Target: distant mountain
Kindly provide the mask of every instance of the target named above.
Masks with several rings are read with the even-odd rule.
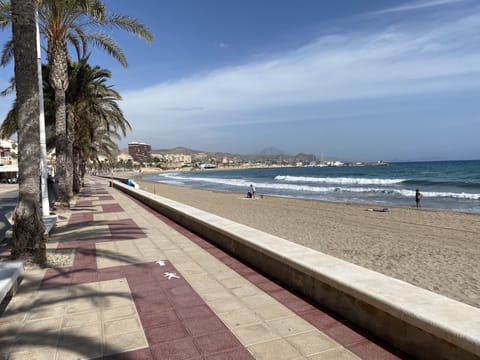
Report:
[[[278,149],[272,146],[271,146],[263,149],[259,154],[260,155],[271,155],[276,156],[281,155],[285,155],[285,153]]]
[[[204,151],[199,150],[195,150],[185,147],[174,147],[176,148],[168,149],[160,149],[152,150],[152,153],[158,153],[162,154],[166,153],[175,154],[185,154],[190,155],[203,152]]]
[[[193,160],[217,162],[221,162],[225,158],[229,158],[235,161],[247,161],[255,163],[260,162],[289,163],[294,164],[298,162],[306,162],[308,163],[316,160],[316,155],[300,153],[296,155],[289,155],[272,146],[273,147],[267,147],[257,154],[234,154],[226,152],[216,152],[200,150],[195,150],[185,147],[176,147],[172,149],[160,149],[152,150],[152,154],[182,154],[191,155]]]

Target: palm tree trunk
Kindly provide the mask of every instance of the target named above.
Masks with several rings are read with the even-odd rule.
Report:
[[[74,136],[75,138],[73,127],[69,125],[69,120],[67,116],[67,139],[66,158],[69,159],[66,163],[66,186],[68,193],[68,198],[70,199],[73,197],[74,191],[73,189],[75,172],[74,167],[75,166],[73,157],[74,155]]]
[[[56,132],[56,173],[59,184],[59,196],[57,202],[59,207],[68,208],[72,192],[72,187],[71,172],[69,175],[69,167],[68,162],[72,162],[71,153],[67,136],[68,129],[66,111],[66,90],[68,86],[67,50],[65,41],[61,41],[57,42],[49,41],[48,46],[48,51],[50,68],[49,79],[52,86],[55,92],[55,110]]]
[[[86,162],[83,160],[81,160],[80,167],[80,177],[81,187],[85,186],[84,185],[84,180],[86,172]]]
[[[15,70],[15,77],[18,109],[17,114],[18,135],[19,193],[19,201],[16,208],[13,220],[13,243],[12,256],[17,257],[28,257],[33,256],[33,260],[39,263],[44,263],[46,256],[44,237],[45,229],[42,222],[39,202],[40,190],[40,157],[39,108],[39,91],[37,77],[36,35],[35,0],[13,0],[11,3],[12,9]]]
[[[78,149],[78,147],[74,147],[73,150],[73,191],[76,195],[80,192],[81,186],[80,162],[80,155]]]
[[[56,175],[59,182],[59,196],[57,201],[60,207],[69,207],[69,190],[67,180],[67,136],[66,115],[65,94],[65,90],[60,88],[61,89],[55,89],[55,100],[56,138],[56,146],[55,150],[56,154]]]

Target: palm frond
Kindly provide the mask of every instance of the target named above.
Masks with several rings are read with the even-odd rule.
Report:
[[[9,39],[4,45],[2,51],[1,59],[0,60],[0,64],[1,66],[5,66],[11,62],[12,61],[14,56],[13,51],[13,39]]]
[[[147,26],[143,24],[136,19],[129,16],[116,14],[112,14],[104,19],[101,23],[92,23],[92,25],[106,25],[115,28],[123,30],[140,38],[149,42],[153,41],[153,35]]]
[[[16,117],[17,102],[15,100],[12,105],[12,107],[8,113],[7,114],[0,127],[0,138],[7,139],[11,137],[17,132],[18,128]]]
[[[88,35],[88,40],[93,43],[97,46],[101,48],[118,61],[119,61],[122,66],[128,67],[128,63],[122,49],[117,45],[113,39],[102,33],[93,33]]]
[[[2,30],[9,26],[11,22],[11,6],[10,1],[6,1],[2,0],[0,2],[0,30]]]
[[[9,85],[7,88],[0,92],[0,96],[4,97],[5,96],[9,95],[13,93],[15,89],[15,79],[13,76],[9,81]]]

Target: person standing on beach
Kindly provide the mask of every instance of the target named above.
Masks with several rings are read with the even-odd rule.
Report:
[[[417,208],[421,208],[421,200],[423,196],[422,193],[420,193],[419,189],[416,189],[415,196],[416,206]]]
[[[250,184],[250,191],[252,195],[252,198],[256,198],[255,197],[256,190],[253,184]]]

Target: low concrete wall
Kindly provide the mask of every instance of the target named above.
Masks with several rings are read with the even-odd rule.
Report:
[[[354,323],[368,332],[384,340],[393,346],[418,359],[480,359],[480,309],[459,302],[376,272],[358,266],[286,240],[163,197],[130,187],[115,181],[110,184],[119,189],[208,240],[231,254],[281,282],[306,297]]]

